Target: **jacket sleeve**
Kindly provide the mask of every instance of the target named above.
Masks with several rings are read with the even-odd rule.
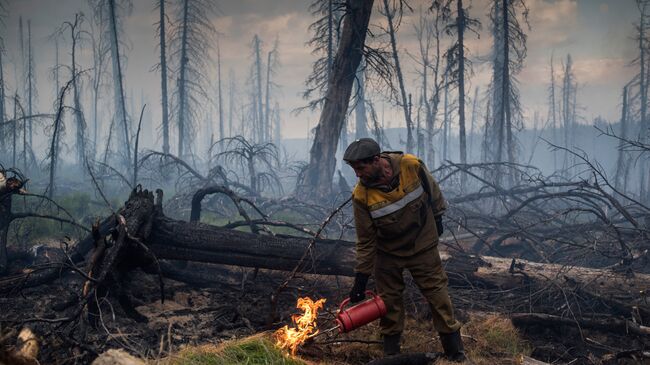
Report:
[[[428,191],[431,192],[432,209],[435,217],[441,216],[446,211],[447,207],[447,203],[443,196],[440,188],[438,184],[431,174],[428,170],[424,163],[421,162],[420,166],[421,172],[420,176],[426,176],[426,181],[421,182],[424,184],[428,184]]]
[[[353,199],[353,208],[355,223],[357,237],[356,248],[356,259],[357,263],[355,268],[355,272],[371,275],[373,271],[376,251],[376,230],[369,212],[362,204]]]

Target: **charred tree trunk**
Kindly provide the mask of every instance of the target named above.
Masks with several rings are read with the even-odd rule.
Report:
[[[332,181],[336,164],[335,155],[338,145],[338,141],[344,123],[356,70],[361,60],[369,21],[374,0],[348,0],[346,4],[348,15],[345,17],[338,50],[335,58],[333,68],[328,81],[328,87],[322,112],[320,117],[313,144],[310,151],[310,160],[307,170],[305,192],[314,197],[313,189],[316,188],[316,196],[328,196],[332,188]]]
[[[0,155],[4,159],[8,153],[7,149],[6,136],[7,127],[4,125],[6,117],[5,102],[5,82],[3,68],[3,55],[4,49],[0,47],[0,141],[3,143],[0,143]]]
[[[233,121],[235,106],[234,101],[235,89],[235,85],[234,74],[232,70],[230,70],[229,75],[229,85],[228,108],[228,124],[229,138],[236,134],[233,131]]]
[[[55,187],[55,178],[60,148],[60,136],[62,128],[64,107],[64,101],[65,95],[73,80],[70,80],[60,92],[58,100],[58,105],[53,127],[53,132],[50,147],[49,155],[50,159],[49,174],[48,196],[51,200],[54,195]]]
[[[93,33],[92,39],[93,61],[92,94],[92,109],[93,131],[92,145],[91,158],[96,160],[97,156],[98,135],[99,123],[98,119],[99,109],[100,89],[102,78],[104,57],[102,48],[101,41],[97,42]],[[57,85],[55,91],[58,96],[58,78],[56,81]],[[58,47],[57,50],[57,59],[56,64],[58,64]]]
[[[334,49],[334,31],[333,33],[334,25],[334,19],[333,0],[328,0],[328,12],[327,43],[327,65],[326,76],[327,80],[329,80],[333,65],[334,55],[333,57]]]
[[[395,13],[395,10],[391,10],[388,3],[388,0],[383,0],[384,10],[385,11],[388,23],[390,40],[392,49],[392,55],[395,65],[395,70],[398,80],[400,90],[402,109],[403,109],[407,130],[407,140],[405,152],[412,153],[414,142],[412,130],[413,130],[413,123],[411,117],[411,115],[403,78],[402,70],[400,64],[396,42],[395,32],[393,21]]]
[[[572,147],[569,144],[570,119],[569,95],[570,93],[570,78],[571,60],[570,55],[567,55],[567,62],[565,66],[565,70],[563,82],[562,93],[562,104],[564,135],[564,145],[567,149]],[[569,155],[567,150],[565,150],[564,155],[563,170],[568,170],[569,166]]]
[[[627,153],[624,147],[624,141],[627,137],[627,114],[628,104],[627,106],[628,98],[628,84],[623,89],[623,100],[620,125],[620,134],[621,140],[619,141],[618,154],[614,184],[616,189],[625,193],[627,190],[627,186],[629,169],[627,168],[628,164],[626,157]]]
[[[510,78],[510,46],[509,23],[508,0],[503,0],[502,10],[503,14],[503,26],[502,30],[504,39],[503,56],[502,80],[503,84],[502,92],[503,114],[502,116],[505,129],[508,160],[510,164],[514,164],[514,148],[512,119],[511,102],[512,91],[511,90],[512,86]],[[508,175],[509,186],[513,186],[514,182],[510,172]]]
[[[430,170],[435,169],[436,151],[434,147],[433,138],[435,134],[435,121],[438,114],[441,97],[442,81],[440,77],[441,57],[441,52],[440,37],[441,33],[440,24],[442,17],[440,9],[436,9],[433,25],[433,33],[435,41],[435,49],[434,62],[432,70],[432,78],[431,83],[433,84],[431,100],[430,101],[430,114],[427,120],[426,126],[427,130],[426,148],[427,150],[427,163]]]
[[[70,28],[72,44],[71,59],[72,86],[73,92],[74,111],[76,132],[76,142],[77,163],[81,166],[83,166],[85,161],[85,127],[86,127],[81,108],[78,75],[76,65],[76,50],[80,35],[79,28],[81,24],[81,16],[76,13],[74,24],[68,23]]]
[[[550,73],[551,79],[549,100],[550,106],[549,114],[550,113],[549,118],[552,124],[552,131],[553,129],[552,139],[554,144],[558,144],[557,137],[557,120],[556,118],[557,114],[556,110],[555,79],[554,68],[553,57],[551,57],[550,64]],[[554,171],[558,171],[557,164],[557,153],[553,153],[553,165]]]
[[[166,155],[170,153],[169,132],[169,115],[168,100],[167,77],[166,40],[165,24],[166,20],[165,11],[165,0],[160,0],[159,5],[159,16],[160,14],[159,25],[160,51],[161,86],[162,100],[161,104],[162,108],[163,151]]]
[[[24,34],[23,21],[22,16],[19,16],[19,37],[20,59],[20,75],[18,75],[18,70],[16,70],[18,83],[21,85],[16,85],[16,93],[18,93],[19,87],[23,98],[25,100],[28,98],[27,93],[27,87],[26,83],[27,75],[27,62],[26,58],[25,43],[26,45]],[[24,122],[29,124],[29,119]],[[23,127],[23,131],[26,131],[25,127]],[[23,150],[25,147],[23,145]],[[26,163],[26,159],[24,162]],[[23,115],[24,117],[24,110]]]
[[[28,18],[27,23],[28,32],[27,45],[27,78],[26,82],[27,90],[28,116],[29,114],[30,118],[28,121],[29,137],[28,142],[30,151],[33,156],[33,121],[31,117],[33,114],[34,88],[34,62],[32,48],[31,21]]]
[[[14,121],[12,124],[12,166],[17,166],[17,132],[18,124],[17,120],[18,116],[17,109],[18,111],[18,93],[16,92],[14,96],[13,111],[13,117]]]
[[[266,76],[265,89],[264,120],[264,131],[265,135],[264,142],[272,141],[271,123],[270,114],[271,110],[270,103],[271,75],[272,71],[272,64],[273,50],[268,52],[267,57],[267,63]]]
[[[442,158],[441,165],[445,161],[449,159],[449,146],[448,148],[449,140],[450,121],[449,90],[450,86],[448,82],[448,74],[449,70],[447,69],[444,75],[444,93],[443,114],[442,149]]]
[[[479,109],[479,87],[477,86],[474,91],[474,97],[472,101],[471,125],[470,127],[469,148],[468,154],[470,159],[472,159],[474,148],[474,140],[476,133],[476,126],[478,117]]]
[[[365,100],[365,93],[364,66],[362,61],[357,69],[356,78],[357,93],[356,96],[357,102],[355,108],[355,138],[358,139],[368,137],[368,133]]]
[[[178,157],[184,158],[184,146],[185,134],[187,131],[187,108],[188,100],[187,79],[187,66],[188,62],[187,53],[188,24],[189,0],[185,0],[183,7],[183,18],[181,42],[180,62],[180,66],[178,84],[179,105],[178,118],[178,128],[179,132],[178,147]]]
[[[224,123],[223,103],[222,86],[221,62],[220,46],[219,42],[217,42],[217,56],[218,90],[218,96],[219,118],[219,139],[225,138]]]
[[[262,99],[262,78],[260,48],[261,48],[259,36],[255,35],[254,39],[255,65],[255,106],[257,113],[257,123],[254,130],[258,133],[257,136],[256,142],[261,143],[266,143],[264,131],[265,131],[263,106]]]
[[[467,164],[466,126],[465,117],[465,53],[464,44],[464,34],[466,25],[465,12],[463,8],[462,0],[457,0],[457,12],[458,16],[457,23],[457,35],[458,57],[458,84],[459,132],[460,154],[460,160],[462,164]],[[461,174],[463,190],[466,182],[466,174]]]
[[[110,19],[110,28],[111,52],[113,72],[115,113],[116,117],[121,122],[124,135],[124,139],[122,147],[126,148],[126,155],[124,159],[124,166],[127,167],[131,164],[131,153],[128,122],[124,97],[123,77],[122,67],[120,57],[118,36],[116,7],[115,0],[107,0]]]

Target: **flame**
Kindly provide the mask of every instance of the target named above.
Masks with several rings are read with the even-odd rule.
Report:
[[[291,328],[287,325],[277,330],[274,334],[277,346],[283,349],[290,349],[292,356],[296,353],[298,346],[305,342],[309,338],[317,334],[319,331],[316,327],[316,321],[318,314],[318,310],[323,308],[326,299],[320,299],[315,302],[308,296],[303,298],[298,298],[296,307],[304,312],[302,315],[295,314],[291,317],[296,328]]]

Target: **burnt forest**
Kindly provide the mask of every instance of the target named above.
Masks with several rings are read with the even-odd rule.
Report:
[[[650,364],[650,0],[0,0],[0,365],[91,364],[97,365],[322,364],[343,365],[452,364],[436,331],[430,306],[408,270],[404,271],[402,352],[386,357],[378,320],[346,330],[342,318],[357,309],[347,301],[358,281],[355,185],[359,184],[357,166],[342,160],[348,145],[362,138],[373,138],[383,150],[415,155],[436,180],[446,201],[438,247],[466,356],[464,364],[571,365]],[[371,274],[366,289],[376,291],[377,283]],[[381,298],[369,296],[362,306]]]

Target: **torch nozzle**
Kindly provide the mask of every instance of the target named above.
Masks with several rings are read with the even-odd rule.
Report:
[[[341,327],[338,325],[336,326],[323,331],[320,331],[317,333],[308,337],[311,340],[322,335],[327,334],[329,335],[332,332],[339,329]]]

